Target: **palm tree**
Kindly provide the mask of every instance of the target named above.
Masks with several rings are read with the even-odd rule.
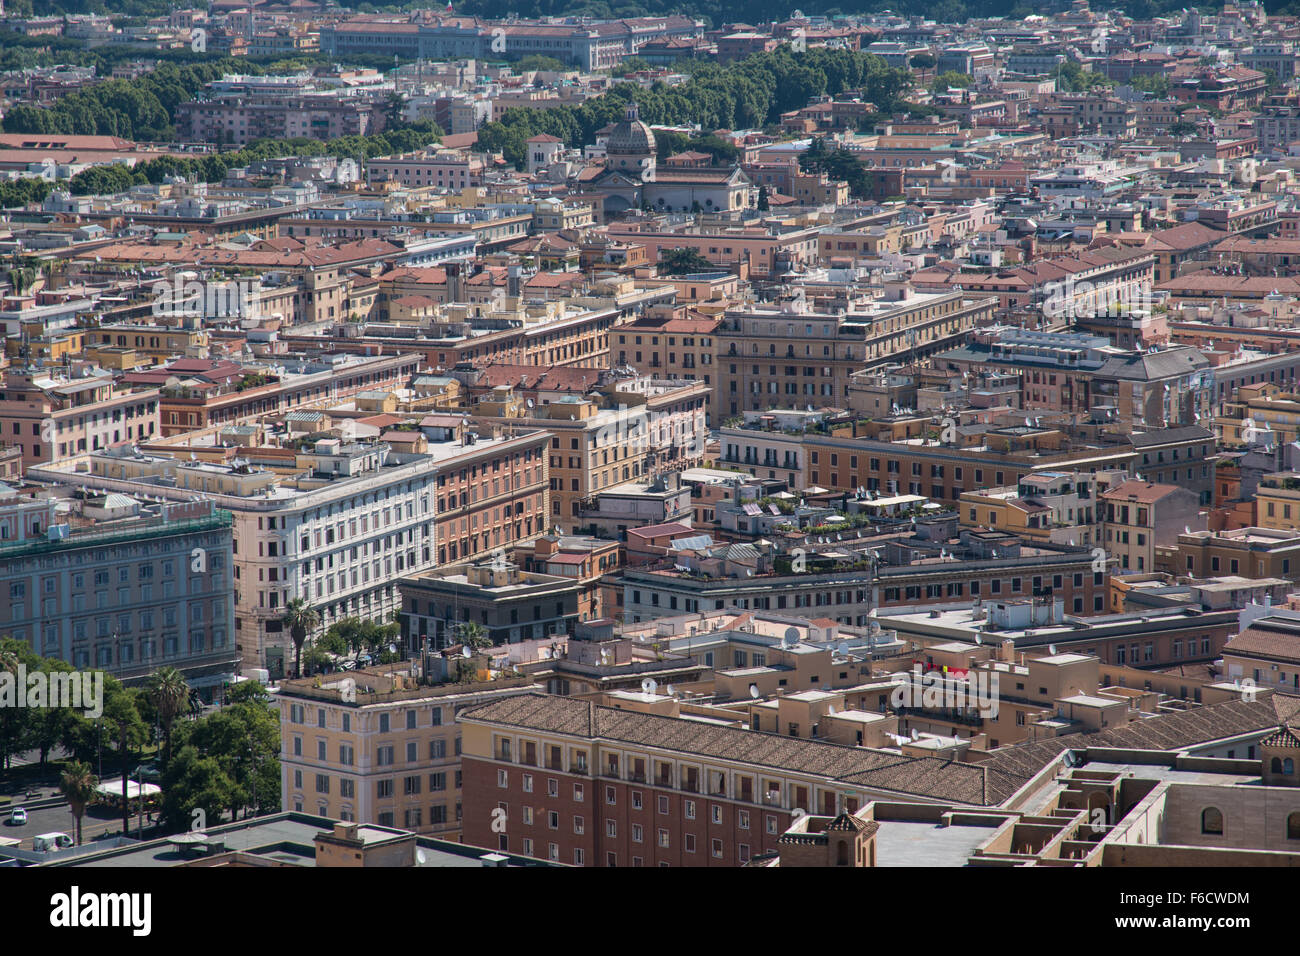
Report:
[[[174,667],[164,666],[150,676],[147,687],[147,694],[157,711],[164,735],[163,766],[171,759],[171,731],[174,720],[188,709],[189,705],[190,688],[182,675]]]
[[[66,767],[60,779],[60,791],[67,800],[76,821],[76,841],[79,846],[82,842],[82,820],[87,805],[95,796],[99,782],[98,778],[94,775],[89,765],[83,762],[73,762]]]
[[[288,627],[296,652],[295,677],[301,678],[301,653],[303,645],[309,633],[320,625],[320,615],[310,606],[304,598],[295,598],[287,603],[285,613],[281,620],[283,625]]]
[[[473,621],[463,621],[457,627],[457,634],[461,642],[472,650],[478,650],[493,646],[492,641],[483,625]]]

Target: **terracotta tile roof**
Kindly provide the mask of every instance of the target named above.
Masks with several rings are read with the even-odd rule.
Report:
[[[987,805],[993,796],[986,787],[987,771],[976,765],[929,757],[906,757],[880,751],[762,733],[598,706],[590,702],[537,694],[520,696],[462,712],[460,719],[470,719],[548,732],[648,746],[745,763],[759,767],[830,778],[864,786],[973,805]]]
[[[1155,503],[1170,494],[1178,491],[1180,486],[1146,482],[1133,480],[1129,480],[1105,492],[1102,496],[1105,500],[1124,501],[1130,501],[1147,504]]]
[[[491,388],[507,385],[526,390],[547,391],[567,391],[585,394],[599,383],[600,369],[571,366],[542,366],[495,363],[483,368],[474,388]]]
[[[1291,664],[1300,663],[1300,623],[1276,618],[1264,618],[1258,620],[1232,638],[1224,647],[1223,653],[1264,659]]]
[[[1284,724],[1277,732],[1258,741],[1261,747],[1268,747],[1294,749],[1300,749],[1300,740],[1288,725]]]
[[[1176,251],[1185,251],[1226,238],[1228,234],[1224,231],[1212,228],[1196,221],[1151,233],[1158,248]]]

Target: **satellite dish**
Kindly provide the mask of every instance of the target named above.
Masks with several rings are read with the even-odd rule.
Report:
[[[911,738],[914,742],[919,739],[919,731],[914,728],[911,731]]]
[[[674,687],[672,684],[668,684],[666,689],[668,696],[675,696],[676,692]]]
[[[754,699],[758,699],[761,695],[759,689],[756,684],[751,683],[749,687],[749,692],[750,696]]]
[[[390,643],[387,648],[390,653],[396,653],[397,649],[395,643]]]
[[[1057,648],[1055,644],[1049,644],[1049,652],[1052,656],[1057,654]]]
[[[832,716],[836,714],[836,709],[834,704],[828,704],[827,710],[827,714]]]
[[[974,640],[976,645],[982,645],[982,638],[977,632],[974,636]]]
[[[465,658],[470,658],[472,655],[472,649],[468,645],[464,645],[462,649],[462,656]]]
[[[792,646],[798,643],[800,637],[800,633],[798,629],[792,626],[784,631],[784,639]]]
[[[417,848],[416,853],[416,859],[418,865],[424,865],[427,859],[426,855],[422,849]]]
[[[840,655],[844,655],[847,653],[848,647],[847,643],[842,641],[837,647],[837,651]]]
[[[655,695],[657,688],[656,682],[650,678],[645,678],[640,685],[643,693],[649,696]]]

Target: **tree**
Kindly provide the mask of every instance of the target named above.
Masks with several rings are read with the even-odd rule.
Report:
[[[140,715],[137,700],[137,692],[126,690],[116,678],[107,676],[104,683],[103,720],[105,737],[116,745],[118,756],[121,763],[123,831],[124,836],[129,830],[130,809],[127,793],[127,784],[134,750],[144,744],[149,732]]]
[[[458,641],[464,645],[475,651],[491,647],[493,643],[486,629],[482,624],[474,621],[464,621],[457,625],[456,632]]]
[[[680,275],[716,271],[718,267],[693,248],[678,248],[662,250],[658,264],[661,274],[674,275]]]
[[[194,810],[201,810],[204,818],[219,820],[231,800],[234,784],[219,761],[212,757],[201,754],[197,747],[187,745],[179,748],[174,759],[169,765],[163,777],[163,793],[162,816],[169,826],[175,829],[189,829],[194,819]]]
[[[99,780],[93,773],[90,766],[83,762],[77,761],[67,765],[61,776],[59,787],[61,793],[68,802],[75,819],[76,833],[76,842],[79,846],[82,842],[82,821],[86,807],[96,796]]]
[[[156,709],[163,734],[163,762],[164,768],[171,755],[171,744],[172,726],[175,719],[189,708],[190,687],[182,675],[174,667],[164,666],[149,677],[146,693]]]
[[[402,123],[405,104],[405,99],[402,94],[395,91],[389,94],[385,102],[384,111],[386,122],[389,127],[396,127]]]
[[[866,198],[873,194],[876,180],[858,157],[848,150],[841,147],[829,149],[824,138],[816,137],[800,157],[800,166],[806,171],[824,171],[829,179],[843,181],[848,184],[851,196],[855,198]]]
[[[296,654],[295,676],[301,678],[301,657],[302,647],[309,633],[319,626],[320,620],[319,614],[301,597],[290,600],[286,606],[286,611],[281,620],[283,625],[289,629]]]
[[[303,663],[307,676],[324,671],[333,663],[329,654],[319,641],[305,648],[303,652]]]
[[[278,712],[269,705],[271,699],[258,681],[243,681],[230,690],[225,708],[198,720],[180,725],[176,733],[176,754],[164,773],[163,817],[173,826],[188,826],[196,808],[215,821],[228,812],[234,821],[241,811],[257,813],[280,806],[279,761],[280,734]]]
[[[926,70],[933,69],[937,64],[937,58],[932,54],[927,52],[924,52],[913,55],[909,60],[909,64],[913,69]]]
[[[12,755],[27,749],[32,723],[32,715],[37,712],[33,708],[0,707],[0,770],[7,770]],[[0,679],[5,679],[4,674],[9,675],[7,679],[17,683],[20,666],[25,666],[29,671],[39,666],[39,659],[25,642],[5,638],[0,640]]]
[[[770,204],[769,195],[766,185],[761,185],[759,189],[757,200],[757,207],[758,211],[766,211],[770,210]]]
[[[943,92],[950,88],[968,88],[974,84],[974,77],[965,73],[950,70],[940,74],[933,79],[929,86],[932,92]]]
[[[1139,75],[1131,78],[1128,85],[1137,90],[1150,93],[1158,98],[1163,98],[1169,95],[1170,85],[1169,77],[1162,75]]]
[[[38,748],[39,754],[39,764],[42,769],[46,767],[51,751],[65,740],[69,728],[78,714],[75,709],[62,707],[37,708],[30,716],[27,728],[26,746]],[[40,667],[48,673],[74,673],[74,667],[65,661],[48,658],[40,658]]]

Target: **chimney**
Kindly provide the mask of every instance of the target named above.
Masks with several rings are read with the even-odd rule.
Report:
[[[462,262],[449,262],[445,266],[447,281],[447,302],[462,302],[461,287],[461,278]]]

